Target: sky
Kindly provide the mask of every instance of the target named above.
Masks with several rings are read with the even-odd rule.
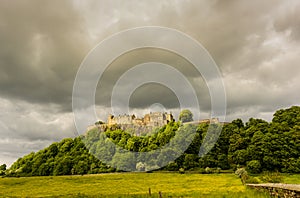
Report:
[[[262,118],[270,122],[274,113],[277,109],[300,105],[300,66],[300,0],[267,0],[263,1],[231,0],[227,1],[219,0],[163,0],[159,1],[135,0],[97,0],[75,1],[3,0],[0,3],[0,72],[0,163],[10,165],[17,159],[28,153],[39,150],[66,137],[76,137],[72,105],[72,92],[76,74],[83,60],[94,47],[106,38],[123,30],[144,26],[161,26],[178,30],[192,37],[204,46],[216,63],[221,73],[226,93],[227,110],[226,121],[241,118],[246,122],[250,117]],[[181,57],[171,52],[159,49],[139,49],[120,56],[108,67],[98,84],[96,96],[96,106],[98,118],[104,120],[110,111],[110,96],[113,86],[124,72],[134,65],[151,61],[163,62],[176,68],[195,86],[203,116],[210,116],[210,95],[204,80],[200,75],[196,75],[191,64]],[[179,105],[178,98],[168,87],[153,83],[141,86],[135,90],[129,101],[131,110],[140,116],[154,110],[176,111]]]

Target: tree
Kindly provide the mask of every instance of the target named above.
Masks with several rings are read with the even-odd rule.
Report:
[[[199,158],[198,155],[192,154],[185,154],[184,162],[183,165],[186,170],[196,167],[199,165],[198,162]]]
[[[72,171],[71,169],[72,174],[76,174],[81,175],[86,174],[88,171],[89,167],[87,163],[88,162],[83,161],[79,161],[78,163],[73,166]]]
[[[189,122],[193,121],[193,115],[191,111],[187,109],[185,109],[181,111],[179,116],[179,120],[183,123],[185,122]]]
[[[5,171],[7,166],[5,165],[7,164],[4,164],[0,166],[0,171]]]
[[[133,153],[125,152],[116,152],[112,160],[112,165],[118,169],[118,170],[123,171],[135,171],[136,169],[136,158],[134,154]]]
[[[59,161],[53,172],[54,175],[71,175],[72,163],[72,159],[69,155],[68,157],[64,157],[61,161]]]
[[[0,176],[5,175],[6,168],[6,164],[4,164],[0,166]]]

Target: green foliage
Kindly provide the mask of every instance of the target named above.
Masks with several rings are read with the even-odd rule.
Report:
[[[213,171],[210,167],[206,167],[205,170],[206,175],[207,174],[211,174]]]
[[[7,176],[38,176],[61,175],[81,174],[107,172],[109,168],[88,152],[84,144],[79,137],[74,139],[69,138],[65,139],[58,143],[52,143],[49,147],[42,150],[36,153],[32,153],[17,160],[11,167],[8,172]]]
[[[251,184],[258,184],[263,182],[257,177],[252,177],[250,176],[246,181],[246,183]]]
[[[264,183],[282,183],[284,179],[284,177],[278,172],[265,172],[259,177],[260,181],[262,181]]]
[[[235,171],[236,176],[237,174],[241,180],[244,185],[249,178],[248,172],[243,168],[240,168]]]
[[[184,168],[180,168],[179,171],[180,174],[184,174],[185,173],[185,169]]]
[[[219,174],[221,171],[221,169],[222,168],[218,167],[214,170],[214,174],[215,173]]]
[[[135,170],[136,168],[136,158],[134,154],[132,153],[127,152],[121,153],[123,152],[117,152],[114,156],[112,160],[112,164],[114,167],[118,167],[119,170]],[[128,163],[129,162],[131,163]]]
[[[6,164],[2,164],[0,167],[0,171],[5,171],[6,169]]]
[[[247,170],[251,173],[252,173],[256,174],[261,172],[261,165],[259,161],[257,160],[251,160],[253,161],[249,161],[247,164]]]
[[[283,178],[283,182],[281,183],[292,184],[300,184],[300,174],[282,174]]]
[[[187,109],[185,109],[181,111],[179,115],[179,120],[184,123],[185,122],[189,122],[193,121],[193,115],[191,111]]]
[[[6,175],[5,174],[6,168],[6,164],[2,164],[0,167],[0,176]]]
[[[292,127],[296,125],[299,125],[300,121],[300,107],[298,106],[294,106],[288,109],[283,109],[276,111],[277,112],[273,115],[273,119],[272,122],[274,123],[278,123],[280,124],[285,123],[290,127]]]

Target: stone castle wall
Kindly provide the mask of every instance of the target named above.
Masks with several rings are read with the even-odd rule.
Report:
[[[134,115],[125,115],[117,116],[109,115],[108,117],[107,124],[109,125],[113,125],[117,124],[122,125],[131,125],[144,126],[159,127],[167,124],[168,122],[173,121],[173,117],[172,114],[165,113],[159,112],[153,112],[155,113],[150,112],[152,113],[147,114],[142,118],[138,118]]]
[[[142,118],[138,118],[134,115],[123,115],[117,116],[109,115],[107,120],[107,124],[98,127],[102,131],[103,131],[108,128],[115,127],[119,128],[123,130],[130,131],[136,135],[140,135],[145,134],[151,132],[156,128],[161,127],[165,125],[169,122],[174,120],[172,114],[165,113],[161,112],[152,112],[148,114],[147,114]]]

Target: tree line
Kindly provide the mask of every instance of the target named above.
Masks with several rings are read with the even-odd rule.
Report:
[[[69,138],[63,140],[35,153],[31,153],[19,159],[7,170],[2,167],[2,174],[9,176],[61,175],[105,173],[125,170],[136,171],[146,171],[158,169],[160,170],[177,171],[180,169],[200,171],[212,169],[235,170],[239,167],[244,167],[251,173],[259,173],[263,171],[276,171],[288,173],[300,173],[300,107],[294,105],[293,107],[276,111],[271,122],[269,122],[259,119],[250,118],[248,122],[244,123],[241,119],[237,119],[223,126],[219,124],[211,124],[203,123],[196,125],[182,124],[182,122],[171,122],[150,134],[143,136],[134,136],[127,132],[116,128],[112,128],[104,132],[100,132],[96,129],[91,130],[84,135],[73,139]],[[208,127],[217,130],[222,127],[222,131],[217,141],[209,153],[202,157],[199,157],[199,151],[201,146],[208,131]]]

